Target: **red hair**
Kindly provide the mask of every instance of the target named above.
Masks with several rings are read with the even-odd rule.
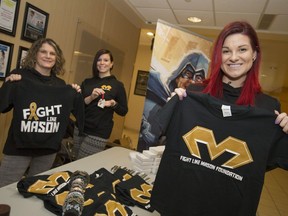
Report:
[[[255,31],[252,26],[248,23],[243,21],[237,21],[228,24],[223,28],[214,44],[210,65],[210,74],[209,78],[204,81],[208,84],[204,90],[204,92],[216,97],[220,99],[223,95],[223,81],[222,83],[223,71],[221,70],[222,58],[222,47],[226,38],[230,35],[239,33],[245,35],[249,37],[251,46],[253,50],[257,52],[257,57],[253,63],[252,67],[248,73],[240,94],[239,98],[237,99],[236,104],[241,105],[254,105],[254,100],[257,93],[261,92],[261,87],[259,81],[259,73],[261,58],[261,52],[257,35]]]

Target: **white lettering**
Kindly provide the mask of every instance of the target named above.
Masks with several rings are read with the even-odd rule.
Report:
[[[35,112],[37,116],[41,118],[41,117],[57,115],[61,114],[61,109],[62,105],[55,105],[48,107],[49,106],[43,107],[38,107]],[[28,119],[28,118],[31,114],[31,110],[29,109],[23,109],[23,119]]]
[[[45,122],[41,121],[39,123],[38,132],[43,133],[45,132]]]
[[[186,157],[181,155],[180,157],[180,161],[181,160],[185,162],[191,162],[191,158]]]
[[[23,118],[25,119],[29,118],[27,117],[30,116],[30,109],[23,109]]]
[[[44,107],[39,107],[36,111],[36,115],[39,117],[44,117],[45,115],[45,111]]]
[[[61,105],[56,105],[54,106],[56,110],[56,114],[60,114],[60,108],[63,106]]]
[[[30,128],[31,132],[36,132],[38,127],[39,122],[38,121],[35,121],[31,122],[31,130]]]
[[[215,165],[202,161],[201,161],[200,165],[201,165],[207,168],[214,170],[215,169]]]
[[[52,105],[49,109],[49,107],[45,107],[46,109],[46,116],[50,116],[49,115],[50,112],[51,114],[50,115],[54,115],[54,108]]]
[[[56,133],[59,131],[60,123],[58,122],[53,122],[35,121],[21,121],[21,132],[25,132],[30,133],[28,132],[45,133]]]

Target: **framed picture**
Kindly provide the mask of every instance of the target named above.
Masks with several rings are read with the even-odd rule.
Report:
[[[17,69],[21,68],[21,63],[24,58],[27,54],[29,49],[25,47],[19,46],[17,61],[16,69],[17,67]]]
[[[10,43],[0,40],[0,80],[4,80],[8,73],[9,73],[10,69],[11,61],[13,50],[14,45]]]
[[[138,70],[136,82],[134,92],[134,94],[142,96],[146,96],[147,82],[148,84],[149,73],[148,71]]]
[[[46,37],[47,28],[48,24],[49,14],[38,8],[27,2],[26,3],[22,29],[21,39],[31,42],[33,42],[40,38],[42,38]]]
[[[20,0],[0,0],[0,32],[13,36],[15,36],[17,23],[18,17],[19,12]]]

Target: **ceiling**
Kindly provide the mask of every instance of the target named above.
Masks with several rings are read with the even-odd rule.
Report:
[[[226,24],[231,21],[239,20],[243,20],[247,21],[255,28],[258,33],[260,38],[264,38],[271,39],[272,37],[277,40],[288,41],[288,0],[108,0],[113,5],[136,26],[142,29],[142,36],[151,29],[155,30],[158,18],[159,19],[178,26],[183,27],[193,32],[207,36],[215,37],[223,27]],[[191,23],[186,19],[191,16],[196,16],[202,19],[202,23]],[[146,37],[139,37],[143,40]],[[151,42],[147,38],[147,42]]]
[[[221,29],[226,24],[231,21],[238,20],[246,20],[258,31],[280,34],[288,34],[288,27],[287,23],[288,19],[288,0],[113,0],[121,4],[125,4],[129,6],[143,23],[143,27],[150,25],[156,24],[158,19],[164,20],[169,23],[188,28],[197,27],[195,28]],[[196,16],[202,19],[202,22],[198,23],[191,23],[186,19],[191,16]]]

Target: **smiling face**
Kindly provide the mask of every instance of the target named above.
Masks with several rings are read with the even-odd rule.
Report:
[[[111,69],[113,66],[113,62],[112,62],[109,54],[103,54],[98,58],[97,63],[97,68],[99,72],[99,77],[103,77],[112,75],[110,73]]]
[[[245,80],[248,72],[252,68],[253,62],[256,58],[256,51],[253,50],[248,36],[238,33],[227,36],[225,40],[222,47],[222,61],[221,68],[224,74],[222,81],[226,83],[231,83],[231,85],[235,87],[242,87]]]
[[[39,50],[38,51],[36,56],[36,60],[35,69],[43,75],[50,76],[51,72],[51,70],[55,64],[56,62],[56,53],[54,47],[50,45],[47,43],[43,43]]]

